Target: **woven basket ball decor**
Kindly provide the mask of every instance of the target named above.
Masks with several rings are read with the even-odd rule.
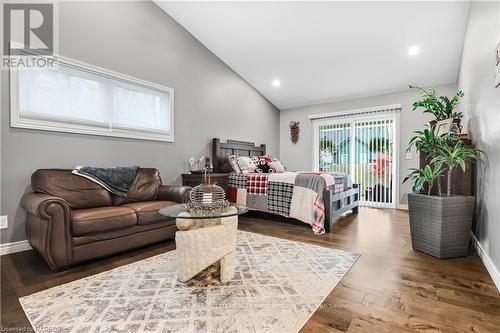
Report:
[[[289,127],[290,125],[290,132],[291,142],[295,144],[296,144],[299,138],[299,130],[300,132],[299,126],[300,122],[296,121],[291,121]]]

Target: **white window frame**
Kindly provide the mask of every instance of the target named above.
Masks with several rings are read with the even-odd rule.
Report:
[[[170,103],[170,121],[171,127],[170,131],[164,131],[145,128],[119,125],[106,124],[106,123],[81,120],[76,121],[61,117],[40,115],[25,113],[21,113],[19,105],[19,69],[10,68],[10,123],[11,127],[40,130],[82,134],[115,137],[146,140],[169,142],[174,142],[174,89],[147,81],[92,65],[72,59],[60,56],[54,56],[54,66],[61,65],[104,77],[112,80],[116,80],[144,88],[155,90],[169,95]]]

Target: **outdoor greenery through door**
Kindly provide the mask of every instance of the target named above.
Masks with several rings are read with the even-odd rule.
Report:
[[[360,184],[360,204],[364,206],[377,207],[395,207],[395,188],[397,181],[395,177],[395,116],[386,116],[384,117],[375,117],[356,120],[348,118],[336,119],[328,119],[315,122],[315,168],[320,171],[345,173],[350,176],[352,182]]]

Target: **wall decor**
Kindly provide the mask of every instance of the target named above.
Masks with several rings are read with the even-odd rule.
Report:
[[[300,129],[299,126],[300,122],[296,121],[291,121],[289,126],[290,128],[290,134],[291,142],[295,144],[296,144],[299,138],[299,133]]]

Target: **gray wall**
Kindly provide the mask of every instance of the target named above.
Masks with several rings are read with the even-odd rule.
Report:
[[[212,137],[228,138],[266,143],[270,154],[277,155],[279,150],[279,111],[241,78],[152,2],[60,2],[60,54],[101,67],[174,88],[175,92],[175,143],[167,143],[18,129],[9,128],[8,75],[4,70],[1,74],[2,94],[1,114],[2,118],[1,139],[1,215],[9,215],[9,229],[2,230],[1,243],[25,240],[25,214],[19,206],[20,198],[29,186],[31,173],[36,169],[54,167],[71,168],[77,165],[98,165],[102,166],[135,165],[158,167],[165,183],[180,183],[180,174],[187,169],[187,161],[190,156],[199,157],[210,152],[209,142]]]
[[[477,147],[485,151],[487,155],[487,162],[478,168],[477,197],[478,211],[475,234],[486,253],[496,267],[497,272],[500,272],[500,135],[500,88],[494,88],[494,70],[495,66],[494,51],[497,44],[500,40],[500,2],[472,2],[471,5],[458,83],[460,89],[464,90],[468,100],[463,106],[463,110],[468,113],[471,120],[471,135]]]
[[[418,112],[411,112],[411,104],[418,99],[418,95],[410,91],[399,92],[347,100],[311,106],[302,107],[285,110],[280,112],[280,158],[289,170],[306,170],[311,169],[313,156],[312,149],[313,149],[312,124],[308,117],[308,115],[351,110],[361,108],[393,104],[402,104],[402,109],[400,119],[400,134],[399,171],[400,185],[407,173],[408,168],[414,167],[418,167],[418,154],[413,150],[411,160],[405,160],[405,151],[408,143],[414,131],[423,129],[423,125],[432,120],[432,116]],[[289,124],[291,120],[300,121],[300,137],[296,145],[290,142],[290,137]],[[456,84],[435,87],[441,95],[452,95],[456,92],[457,88]],[[399,194],[401,203],[407,203],[406,195],[411,189],[411,184],[401,184]]]

